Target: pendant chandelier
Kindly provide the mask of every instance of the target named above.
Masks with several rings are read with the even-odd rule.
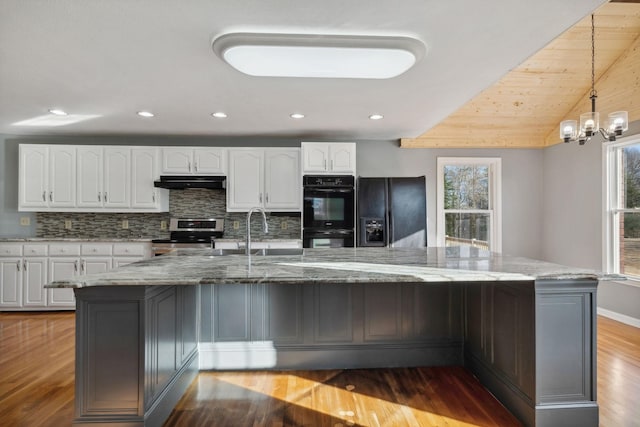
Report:
[[[580,126],[578,129],[578,124],[576,120],[566,120],[561,122],[560,127],[560,137],[565,143],[578,141],[580,145],[584,145],[593,136],[598,133],[606,140],[611,141],[615,141],[617,136],[619,136],[628,129],[628,115],[627,111],[621,111],[613,112],[608,115],[608,122],[605,128],[601,128],[599,122],[599,114],[596,110],[596,103],[597,93],[595,89],[595,35],[594,16],[592,13],[591,18],[591,88],[590,96],[591,102],[591,112],[584,113],[580,115]]]

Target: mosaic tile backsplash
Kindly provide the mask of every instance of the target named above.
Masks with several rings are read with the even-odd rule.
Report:
[[[224,238],[244,238],[246,231],[246,213],[226,213],[226,195],[223,190],[193,189],[185,190],[170,190],[169,213],[80,213],[40,212],[36,214],[36,236],[43,238],[168,238],[169,230],[161,230],[161,221],[169,222],[171,217],[190,217],[225,218]],[[261,215],[258,211],[252,216],[251,227],[252,238],[301,239],[301,225],[299,215],[268,215],[269,233],[263,234]],[[71,229],[65,229],[65,220],[71,220]],[[129,228],[124,230],[121,223],[127,219]]]

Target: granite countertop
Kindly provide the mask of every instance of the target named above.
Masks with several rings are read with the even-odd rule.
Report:
[[[121,238],[113,238],[109,237],[99,238],[63,238],[25,237],[6,237],[4,238],[0,238],[0,243],[9,242],[17,242],[21,243],[36,242],[68,242],[72,243],[77,242],[81,243],[82,242],[151,242],[152,238],[151,237]]]
[[[520,257],[512,257],[472,248],[360,248],[304,249],[304,255],[270,256],[248,256],[243,255],[211,256],[211,251],[204,249],[179,249],[168,254],[128,265],[113,271],[78,277],[71,280],[54,282],[46,287],[64,287],[77,288],[97,286],[228,284],[239,283],[371,283],[394,282],[509,281],[589,279],[595,280],[612,278],[594,271],[568,267]]]

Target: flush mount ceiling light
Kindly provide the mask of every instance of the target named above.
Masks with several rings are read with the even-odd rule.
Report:
[[[64,110],[58,109],[48,109],[49,113],[60,116],[64,116],[68,115]]]
[[[369,119],[374,120],[380,120],[384,118],[384,116],[380,114],[371,114],[369,117]]]
[[[223,112],[215,112],[211,114],[211,115],[216,118],[227,118],[227,114]]]
[[[326,35],[229,33],[213,40],[212,47],[215,53],[222,59],[240,72],[253,76],[280,77],[335,78],[385,79],[395,77],[405,72],[421,59],[425,52],[425,45],[416,39],[404,37]]]
[[[580,114],[580,129],[576,120],[566,120],[561,122],[560,127],[560,137],[565,143],[578,141],[579,145],[583,145],[595,134],[600,133],[605,140],[615,141],[617,136],[621,136],[624,131],[628,130],[628,115],[627,111],[621,111],[613,112],[608,115],[609,120],[606,128],[600,128],[599,119],[599,114],[596,110],[596,103],[597,93],[595,89],[595,33],[594,16],[592,13],[591,18],[591,90],[590,94],[591,104],[591,112]]]
[[[138,115],[142,117],[149,118],[154,117],[154,115],[152,112],[146,111],[138,111],[137,114]]]
[[[294,113],[290,114],[290,117],[294,119],[301,119],[305,117],[305,115],[300,113]]]

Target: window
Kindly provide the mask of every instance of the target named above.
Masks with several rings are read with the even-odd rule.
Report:
[[[501,158],[438,158],[437,163],[438,172],[437,193],[437,238],[438,246],[472,246],[497,252],[501,252],[501,205],[500,199],[501,191]]]
[[[605,232],[606,264],[605,268],[607,272],[627,275],[640,279],[640,138],[637,136],[605,146],[605,177],[606,181],[605,202],[606,213],[605,218]]]

